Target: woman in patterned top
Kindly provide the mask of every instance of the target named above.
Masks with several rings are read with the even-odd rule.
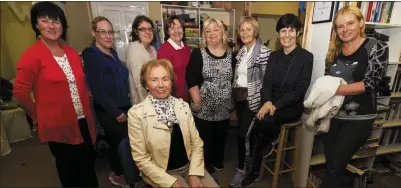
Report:
[[[240,184],[245,175],[244,167],[246,150],[245,139],[250,125],[260,107],[261,99],[260,91],[262,87],[265,70],[271,50],[266,47],[259,38],[259,24],[255,18],[251,17],[246,17],[241,19],[238,28],[241,41],[244,45],[239,51],[238,55],[236,57],[237,61],[235,71],[233,86],[233,94],[235,102],[235,106],[236,114],[239,120],[240,127],[237,134],[238,160],[238,166],[232,180],[228,183],[232,187],[240,186]]]
[[[329,132],[325,134],[323,139],[327,170],[323,181],[321,185],[322,188],[348,186],[350,179],[345,176],[347,164],[351,161],[352,157],[365,142],[371,134],[373,123],[376,116],[376,88],[384,75],[388,62],[388,45],[373,38],[366,38],[364,34],[365,22],[362,14],[358,8],[353,6],[345,6],[338,11],[333,21],[333,25],[335,34],[335,44],[332,51],[333,53],[328,56],[328,60],[331,64],[327,68],[327,74],[344,79],[349,85],[340,86],[335,94],[345,96],[344,102],[336,117],[332,119]]]
[[[229,119],[234,106],[231,93],[232,88],[231,84],[233,76],[232,63],[232,52],[227,50],[227,37],[224,33],[223,23],[216,19],[210,18],[205,21],[202,34],[204,43],[207,47],[194,49],[191,55],[186,72],[186,79],[192,101],[191,107],[194,112],[196,126],[204,143],[205,157],[205,165],[206,169],[210,174],[214,175],[216,170],[223,170],[224,149],[229,126]]]
[[[17,65],[17,74],[14,86],[13,94],[32,119],[34,123],[38,125],[38,134],[41,141],[48,143],[51,152],[55,159],[59,178],[63,187],[97,187],[98,185],[94,164],[95,158],[93,149],[93,145],[96,140],[96,134],[95,125],[89,102],[89,98],[85,82],[85,78],[82,66],[81,58],[75,50],[68,46],[64,45],[61,39],[65,40],[67,33],[67,22],[63,10],[52,2],[39,2],[34,5],[31,10],[31,19],[32,27],[35,32],[38,39],[30,48],[23,53]],[[33,91],[35,103],[33,102],[30,94]]]

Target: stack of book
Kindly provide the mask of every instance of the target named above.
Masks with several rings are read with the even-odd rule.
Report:
[[[390,23],[392,11],[393,10],[394,2],[377,1],[367,2],[368,1],[362,2],[361,1],[357,2],[351,2],[351,4],[355,4],[356,3],[357,7],[360,8],[361,11],[363,15],[367,22],[386,23]]]

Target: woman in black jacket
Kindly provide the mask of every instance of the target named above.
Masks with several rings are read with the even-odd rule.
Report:
[[[313,55],[295,43],[301,27],[300,19],[292,14],[285,14],[279,20],[276,27],[282,48],[271,53],[268,62],[264,78],[262,92],[262,106],[256,115],[255,128],[254,132],[256,137],[256,141],[252,157],[252,169],[248,172],[246,177],[242,182],[243,187],[251,187],[258,177],[263,156],[262,151],[268,149],[268,155],[271,154],[279,134],[281,124],[297,121],[301,116],[304,109],[303,104],[304,98],[310,83],[313,66]]]

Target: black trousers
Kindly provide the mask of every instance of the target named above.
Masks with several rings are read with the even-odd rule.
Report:
[[[320,187],[323,188],[330,188],[350,186],[352,183],[350,178],[346,174],[346,168],[347,164],[351,161],[352,157],[358,150],[361,146],[365,144],[368,138],[370,137],[374,120],[346,120],[332,119],[331,122],[329,132],[323,136],[324,149],[326,160],[326,164],[327,170],[324,178]]]
[[[204,147],[205,167],[207,169],[211,169],[215,165],[223,164],[224,156],[224,152],[229,126],[229,119],[221,121],[209,121],[194,117],[195,123],[200,136],[204,143]]]
[[[281,109],[277,110],[273,116],[270,116],[270,114],[266,114],[263,120],[256,120],[254,130],[255,142],[252,153],[252,168],[251,173],[255,174],[259,174],[261,165],[263,158],[263,150],[275,140],[278,136],[280,132],[280,125],[282,124],[294,122],[298,120],[302,116],[301,110],[297,109],[296,110],[289,108],[285,109]]]
[[[123,174],[123,170],[121,166],[121,159],[118,152],[119,146],[122,140],[128,137],[128,129],[127,122],[122,123],[118,122],[116,118],[115,117],[111,117],[108,113],[102,110],[95,107],[95,111],[97,120],[98,120],[100,125],[103,127],[105,135],[106,140],[110,146],[110,150],[108,156],[109,163],[111,170],[112,171],[118,176]],[[126,115],[128,108],[124,108],[123,111]]]
[[[246,153],[245,144],[245,138],[251,123],[257,112],[253,112],[250,110],[248,101],[242,101],[240,102],[236,102],[235,105],[236,114],[239,122],[239,128],[237,132],[237,141],[238,159],[238,163],[237,168],[243,170],[244,168],[245,157]],[[250,139],[250,144],[252,147],[253,141],[252,143],[252,139]],[[251,146],[251,150],[252,152],[252,148]]]
[[[56,161],[56,166],[58,173],[58,175],[63,187],[98,187],[98,182],[96,173],[95,168],[95,155],[86,119],[79,119],[79,125],[80,131],[84,142],[78,145],[64,144],[66,143],[50,142],[48,143],[50,150]]]

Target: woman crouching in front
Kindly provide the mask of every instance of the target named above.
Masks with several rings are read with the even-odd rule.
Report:
[[[172,65],[166,58],[160,60],[150,61],[142,66],[140,77],[141,85],[147,90],[149,94],[144,101],[132,107],[128,113],[128,129],[133,158],[141,173],[142,178],[148,183],[154,187],[219,187],[211,176],[206,172],[204,166],[203,143],[196,128],[192,114],[188,104],[182,100],[170,96],[172,85],[175,81]]]

